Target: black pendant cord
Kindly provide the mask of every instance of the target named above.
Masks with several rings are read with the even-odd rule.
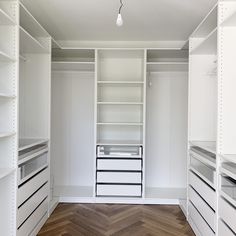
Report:
[[[121,12],[121,10],[124,5],[122,1],[123,0],[120,0],[120,3],[121,5],[119,9],[119,15]]]

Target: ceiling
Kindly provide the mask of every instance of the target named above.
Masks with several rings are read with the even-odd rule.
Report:
[[[122,13],[124,24],[122,27],[117,27],[115,23],[120,5],[119,0],[21,0],[24,4],[36,18],[56,40],[81,41],[179,41],[186,40],[190,34],[216,2],[216,0],[123,0],[124,6]]]

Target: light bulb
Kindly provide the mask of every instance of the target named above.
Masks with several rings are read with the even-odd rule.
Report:
[[[117,18],[116,25],[119,27],[123,25],[123,20],[121,14],[119,13]]]

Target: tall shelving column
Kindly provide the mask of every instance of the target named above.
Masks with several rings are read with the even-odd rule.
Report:
[[[121,196],[132,197],[143,197],[143,170],[145,139],[145,83],[146,79],[145,72],[145,61],[146,54],[145,50],[111,49],[98,50],[97,63],[97,82],[96,86],[97,90],[96,109],[96,146],[97,150],[96,169],[96,196],[110,196],[117,197]],[[129,167],[126,165],[129,161],[131,163]]]
[[[16,213],[17,179],[17,158],[18,136],[17,132],[18,126],[18,50],[18,28],[19,8],[18,1],[0,1],[0,224],[1,234],[5,236],[16,236]]]

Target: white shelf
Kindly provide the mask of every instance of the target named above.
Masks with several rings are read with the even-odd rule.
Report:
[[[139,102],[97,102],[98,105],[143,105],[143,103]]]
[[[214,154],[216,154],[216,142],[214,141],[190,141],[190,145],[195,146],[197,146],[205,150]]]
[[[50,140],[46,139],[19,139],[19,147],[18,151],[20,151],[33,147],[37,145],[44,144],[45,142],[45,144]]]
[[[5,53],[1,51],[0,52],[0,61],[7,62],[15,62],[15,59]]]
[[[185,199],[187,194],[186,192],[186,188],[154,188],[146,187],[145,192],[145,198],[161,199]]]
[[[225,160],[236,164],[236,154],[234,155],[221,155],[221,159],[222,158]]]
[[[147,65],[147,71],[150,72],[179,72],[188,72],[188,62],[148,62]]]
[[[190,51],[190,54],[199,55],[212,54],[216,55],[217,53],[217,28],[215,28],[209,35],[198,44],[195,48]]]
[[[14,95],[7,94],[5,93],[1,93],[0,91],[0,98],[9,99],[13,99],[17,97]]]
[[[0,138],[5,138],[13,136],[17,133],[13,132],[0,132]]]
[[[0,25],[16,25],[15,21],[6,13],[1,9],[0,10]]]
[[[231,27],[235,27],[236,25],[236,12],[234,12],[220,24],[222,25],[220,26]]]
[[[21,27],[20,28],[20,51],[22,54],[29,53],[48,53],[48,51],[43,47],[41,43],[26,31],[26,30]]]
[[[140,141],[126,140],[98,140],[97,143],[97,145],[114,145],[121,146],[119,145],[126,146],[139,146],[143,145],[143,143],[140,139]]]
[[[97,83],[102,85],[103,84],[112,84],[117,85],[115,84],[122,85],[142,85],[145,83],[142,81],[98,81]]]
[[[142,123],[130,123],[132,122],[128,123],[110,123],[108,122],[104,123],[100,122],[98,123],[97,124],[97,125],[104,126],[141,126],[144,124]]]
[[[222,196],[234,206],[236,207],[236,199],[234,199],[230,196],[221,190],[220,193],[221,197]]]
[[[220,169],[221,173],[222,173],[230,177],[235,180],[236,180],[236,164],[232,163],[222,163],[222,167],[220,167]]]
[[[214,159],[209,156],[200,154],[200,152],[196,152],[195,150],[190,150],[190,154],[194,156],[194,158],[205,164],[214,168],[216,168],[216,159]]]
[[[94,71],[95,69],[95,63],[93,62],[81,62],[63,61],[53,61],[52,64],[52,70],[55,71]]]
[[[13,168],[0,168],[0,180],[12,174],[13,172],[14,174],[15,169]]]

